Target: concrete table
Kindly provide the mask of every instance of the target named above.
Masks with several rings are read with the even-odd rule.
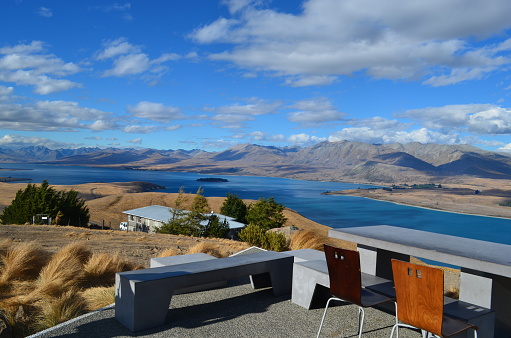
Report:
[[[361,266],[362,272],[373,274],[382,278],[392,279],[391,258],[409,261],[410,256],[451,264],[461,268],[460,291],[460,300],[469,303],[494,310],[496,318],[495,323],[495,337],[511,337],[511,245],[495,243],[392,226],[384,225],[336,229],[329,230],[329,236],[357,243],[361,258]]]

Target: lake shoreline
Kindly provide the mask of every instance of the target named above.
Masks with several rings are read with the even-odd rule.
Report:
[[[428,210],[466,215],[492,218],[508,220],[511,219],[511,207],[498,206],[499,199],[493,198],[491,202],[483,201],[484,198],[490,198],[485,196],[478,198],[479,202],[473,198],[468,203],[458,196],[458,201],[453,201],[452,195],[447,192],[420,190],[403,193],[394,193],[380,189],[358,189],[354,190],[332,191],[323,194],[330,195],[337,195],[359,197],[406,206],[415,207]],[[436,205],[431,205],[434,200]],[[477,210],[477,212],[471,212],[471,210]]]

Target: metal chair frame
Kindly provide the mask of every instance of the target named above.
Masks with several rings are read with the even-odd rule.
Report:
[[[338,301],[349,302],[358,306],[358,337],[360,338],[362,334],[365,316],[364,308],[381,304],[390,301],[394,302],[394,299],[363,288],[361,281],[360,257],[358,251],[338,248],[325,244],[324,247],[328,269],[330,282],[330,291],[332,295],[328,300],[324,311],[319,329],[316,337],[319,338],[324,321],[331,301],[336,300]]]

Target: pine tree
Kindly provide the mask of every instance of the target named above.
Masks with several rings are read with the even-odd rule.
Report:
[[[253,224],[258,226],[265,231],[274,228],[278,228],[283,226],[287,220],[284,216],[283,212],[284,206],[276,202],[273,197],[268,198],[270,199],[261,198],[255,203],[250,206],[246,217],[248,224]]]
[[[235,218],[239,222],[246,224],[247,223],[246,218],[247,213],[248,209],[246,205],[243,200],[236,195],[231,193],[227,193],[227,196],[222,205],[220,210],[220,214]]]

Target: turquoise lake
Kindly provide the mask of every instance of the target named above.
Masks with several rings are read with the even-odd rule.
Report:
[[[336,228],[384,224],[495,242],[507,244],[511,244],[511,220],[479,216],[467,215],[438,211],[349,196],[330,196],[320,194],[326,191],[372,187],[367,185],[331,182],[306,181],[278,178],[242,176],[227,176],[217,175],[211,176],[226,178],[230,182],[198,182],[197,179],[210,176],[192,173],[157,172],[134,170],[126,170],[72,166],[59,166],[32,164],[1,164],[0,169],[27,169],[25,170],[5,170],[0,172],[0,177],[30,178],[34,184],[46,179],[50,184],[77,184],[95,182],[115,182],[144,181],[161,185],[166,187],[162,192],[178,192],[180,187],[184,187],[185,192],[195,193],[199,187],[203,187],[205,196],[225,196],[228,192],[233,193],[244,199],[254,199],[274,197],[276,201],[321,224]]]

